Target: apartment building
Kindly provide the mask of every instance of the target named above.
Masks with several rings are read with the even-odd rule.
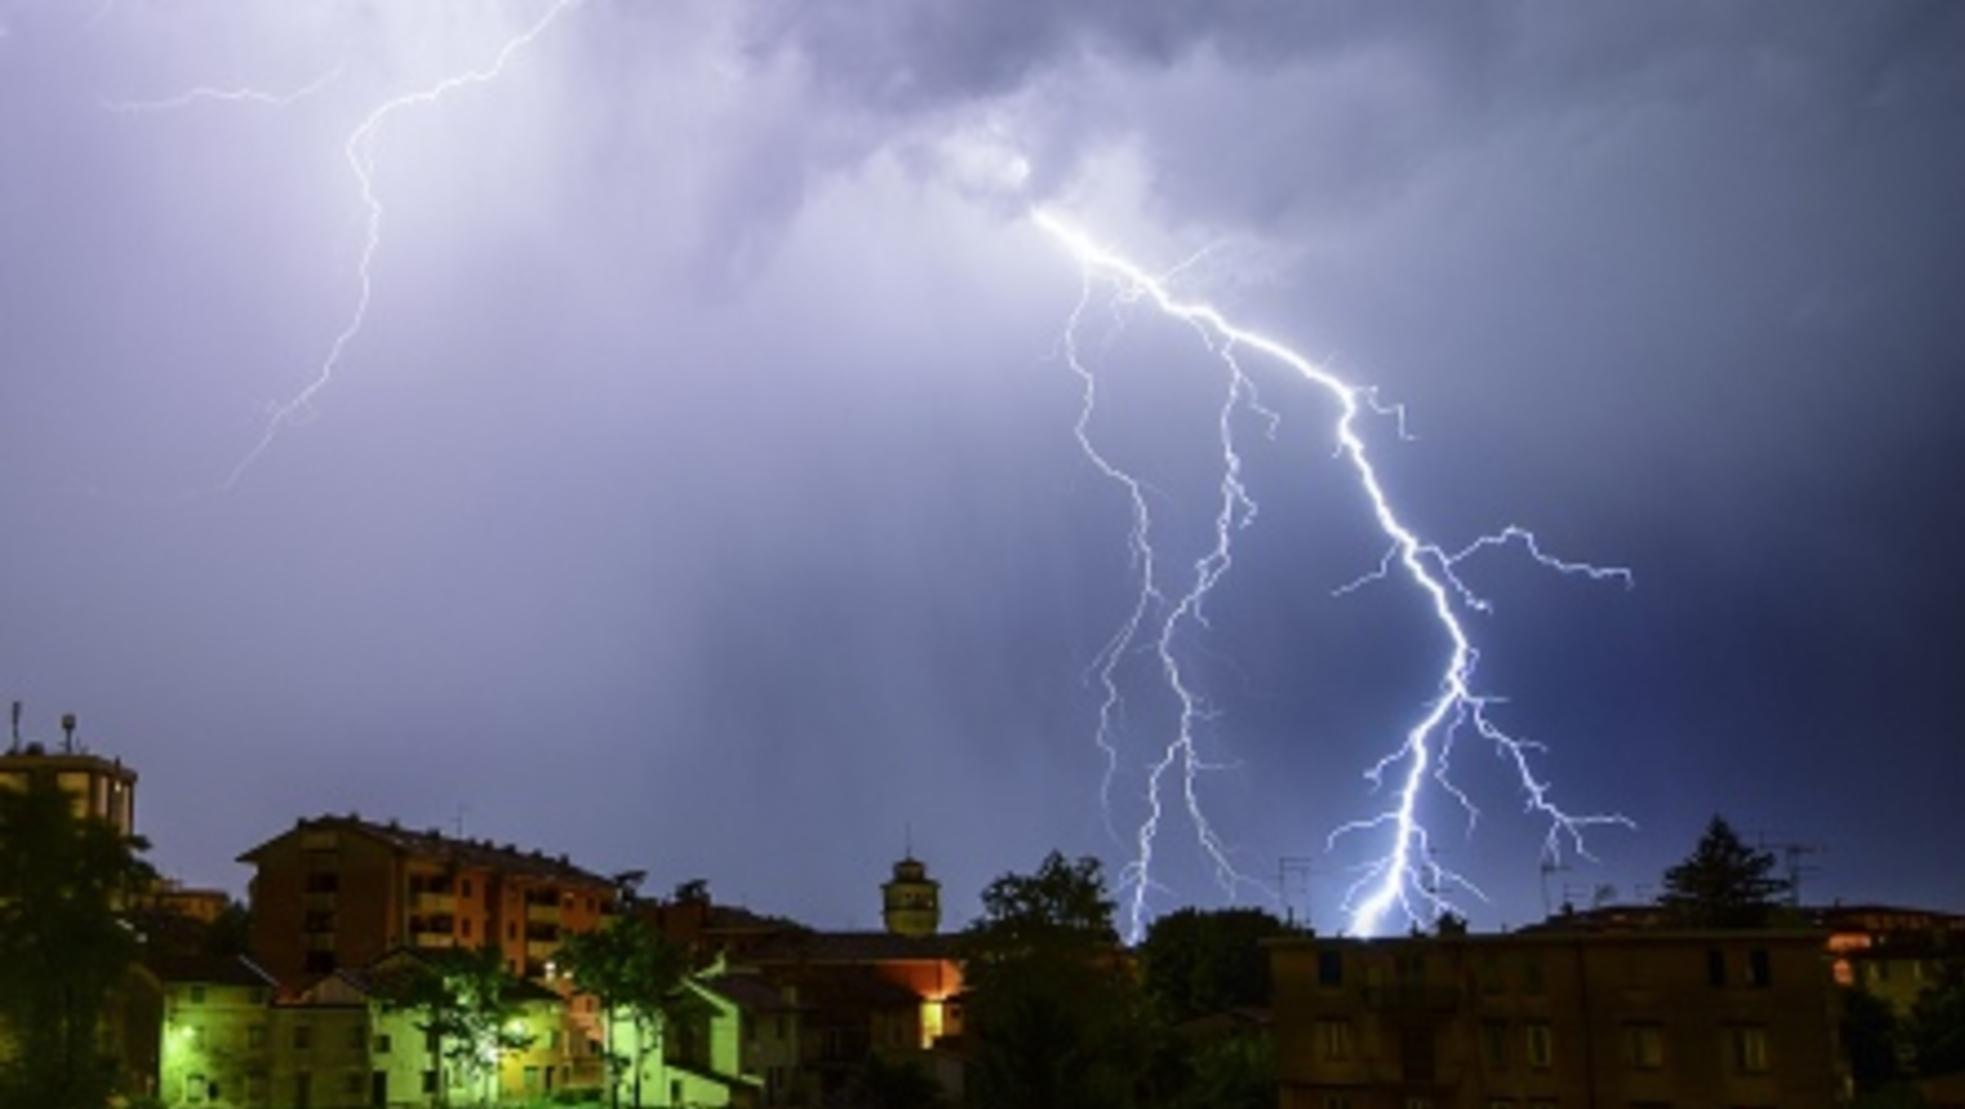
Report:
[[[1662,1109],[1669,1107],[1833,1106],[1845,1099],[1846,1078],[1836,1034],[1839,1001],[1820,931],[1567,930],[1547,927],[1515,933],[1365,940],[1292,937],[1269,941],[1275,990],[1274,1017],[1282,1109]]]
[[[614,883],[559,856],[361,819],[353,815],[307,818],[240,856],[255,872],[249,887],[252,906],[251,947],[260,965],[290,988],[305,984],[345,967],[366,966],[399,947],[420,950],[497,947],[513,973],[536,980],[551,977],[553,957],[565,936],[595,929],[614,912]]]

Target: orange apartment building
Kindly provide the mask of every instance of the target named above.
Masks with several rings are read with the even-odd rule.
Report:
[[[1565,929],[1546,927],[1514,933],[1365,940],[1294,937],[1270,941],[1281,1109],[1622,1109],[1629,1107],[1828,1107],[1845,1102],[1847,1085],[1837,1033],[1839,1002],[1821,932],[1810,930],[1726,931]]]
[[[562,937],[595,929],[614,912],[614,883],[559,856],[364,820],[355,815],[308,819],[239,856],[256,870],[250,884],[251,946],[260,965],[290,988],[345,968],[367,966],[393,950],[498,947],[513,973],[532,979],[548,978]]]

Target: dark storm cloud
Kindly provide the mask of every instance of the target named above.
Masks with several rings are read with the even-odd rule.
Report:
[[[1379,443],[1386,475],[1421,526],[1447,543],[1520,519],[1566,552],[1633,564],[1640,589],[1606,593],[1485,560],[1487,675],[1570,804],[1628,810],[1646,830],[1603,842],[1605,881],[1645,881],[1715,807],[1751,825],[1837,842],[1833,892],[1957,901],[1949,876],[1899,847],[1958,825],[1959,746],[1946,691],[1960,664],[1959,386],[1965,19],[1955,5],[952,3],[580,4],[492,85],[393,118],[377,139],[378,190],[387,210],[370,318],[334,385],[231,495],[205,494],[258,432],[265,405],[303,384],[351,306],[361,213],[340,145],[376,103],[485,59],[536,7],[159,5],[120,0],[95,24],[65,3],[0,5],[0,510],[10,542],[0,593],[0,677],[46,717],[66,707],[144,771],[144,822],[167,865],[203,880],[237,881],[228,857],[303,812],[347,808],[469,828],[675,879],[697,873],[768,908],[867,923],[872,885],[909,823],[964,914],[981,882],[1056,845],[1126,858],[1090,807],[1098,769],[1084,669],[1126,609],[1125,503],[1071,442],[1078,387],[1054,357],[1077,274],[1021,217],[1031,202],[1055,203],[1161,266],[1221,239],[1189,285],[1410,405],[1419,441]],[[1379,554],[1324,437],[1329,410],[1272,366],[1252,367],[1284,426],[1274,444],[1248,429],[1249,475],[1262,507],[1193,655],[1212,707],[1208,747],[1241,767],[1204,783],[1249,868],[1318,849],[1331,826],[1371,810],[1356,777],[1426,694],[1437,641],[1396,588],[1330,598]],[[1101,442],[1155,479],[1171,566],[1193,557],[1212,516],[1207,451],[1219,372],[1185,333],[1134,314],[1102,352]],[[1484,920],[1521,920],[1535,905],[1534,836],[1492,760],[1469,744],[1457,756],[1487,815],[1455,856],[1498,894]],[[286,110],[222,105],[128,117],[100,105],[203,85],[297,89],[340,67],[337,81]],[[1139,660],[1119,824],[1167,721]],[[1162,858],[1181,897],[1211,895],[1185,828],[1169,825]],[[1320,881],[1317,910],[1328,925],[1343,855]]]

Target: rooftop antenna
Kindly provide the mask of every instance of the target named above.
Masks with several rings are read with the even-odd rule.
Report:
[[[1790,908],[1799,908],[1802,904],[1801,892],[1803,880],[1821,874],[1821,868],[1804,861],[1809,857],[1828,853],[1826,846],[1782,838],[1779,834],[1762,831],[1756,834],[1756,846],[1764,851],[1778,853],[1782,861],[1784,875],[1787,884],[1786,901]]]
[[[18,754],[21,747],[21,724],[24,706],[21,700],[16,699],[12,702],[11,713],[11,740],[10,753]]]
[[[905,847],[904,858],[913,859],[911,822],[904,822],[904,843]]]
[[[66,754],[75,754],[74,735],[77,724],[77,715],[71,712],[63,715],[61,719],[61,726],[64,734],[63,747]]]
[[[1294,929],[1297,923],[1294,907],[1289,896],[1290,878],[1295,877],[1301,879],[1304,907],[1304,923],[1308,925],[1312,918],[1311,878],[1321,873],[1315,856],[1286,856],[1278,857],[1277,872],[1277,895],[1283,909],[1286,924]]]
[[[1542,908],[1545,919],[1552,915],[1550,879],[1553,874],[1570,870],[1569,865],[1545,854],[1539,865]]]

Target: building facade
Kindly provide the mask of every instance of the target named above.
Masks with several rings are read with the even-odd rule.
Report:
[[[351,815],[307,819],[239,857],[256,870],[250,884],[252,950],[262,965],[285,985],[303,985],[342,968],[366,966],[398,947],[420,950],[497,947],[513,973],[536,980],[551,976],[553,956],[565,936],[597,928],[614,913],[615,888],[609,880],[574,866],[563,857],[373,822]]]
[[[1275,990],[1274,1019],[1282,1109],[1548,1109],[1832,1106],[1843,1102],[1847,1083],[1837,1039],[1839,1004],[1820,933],[1809,931],[1564,931],[1554,928],[1516,933],[1366,940],[1295,937],[1269,941]]]

